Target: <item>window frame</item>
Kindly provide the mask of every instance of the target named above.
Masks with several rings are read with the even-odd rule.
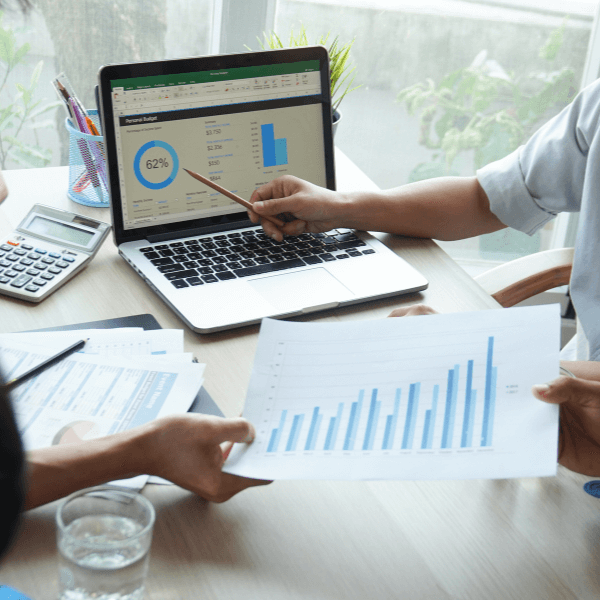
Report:
[[[275,22],[275,15],[277,0],[213,0],[213,18],[210,47],[211,54],[226,54],[238,52],[246,52],[248,48],[257,49],[258,40],[256,32],[269,32],[273,30]]]

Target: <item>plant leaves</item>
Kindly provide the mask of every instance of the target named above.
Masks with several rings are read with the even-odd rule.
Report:
[[[37,64],[32,73],[30,81],[30,89],[33,93],[33,91],[37,85],[39,78],[43,68],[44,63],[41,59]]]
[[[19,48],[15,51],[12,60],[12,65],[14,66],[22,61],[25,56],[29,51],[31,47],[29,43],[25,43]]]
[[[33,130],[42,129],[51,129],[55,127],[56,123],[54,119],[46,119],[41,121],[34,121],[30,122],[27,126],[28,128]]]
[[[64,104],[60,101],[53,101],[55,102],[50,102],[41,106],[41,107],[36,110],[31,111],[29,116],[31,119],[35,119],[41,115],[57,108]]]
[[[22,144],[17,147],[11,149],[9,153],[10,158],[16,162],[25,166],[36,168],[39,168],[47,166],[51,160],[52,154],[50,150],[31,145]]]
[[[447,169],[446,165],[442,162],[438,161],[431,161],[429,162],[424,162],[420,163],[410,172],[408,180],[409,183],[413,183],[419,181],[451,175],[458,175],[458,172]]]

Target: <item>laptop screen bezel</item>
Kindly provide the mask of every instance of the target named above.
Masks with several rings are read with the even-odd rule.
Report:
[[[115,134],[114,114],[112,104],[112,81],[132,78],[189,73],[193,72],[319,60],[320,66],[324,153],[326,181],[324,187],[335,191],[335,180],[329,62],[328,52],[322,45],[235,54],[197,57],[170,60],[108,65],[101,67],[98,75],[99,83],[97,103],[104,135],[114,240],[116,244],[145,239],[165,239],[181,235],[182,230],[198,232],[207,232],[239,228],[251,225],[245,210],[226,215],[124,230],[122,203],[118,172],[118,161]]]

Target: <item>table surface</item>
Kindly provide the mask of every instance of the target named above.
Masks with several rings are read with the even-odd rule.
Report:
[[[422,598],[426,599],[593,598],[600,597],[600,504],[581,489],[587,479],[560,467],[556,478],[415,482],[337,482],[287,481],[249,490],[220,505],[210,504],[175,486],[147,485],[143,493],[155,504],[157,515],[146,594],[149,600],[211,598],[311,599]],[[0,332],[12,332],[151,312],[164,328],[184,328],[186,349],[207,365],[205,387],[228,417],[241,413],[259,329],[258,325],[209,335],[194,334],[177,318],[118,255],[111,238],[107,240],[92,263],[69,283],[38,306],[4,297],[0,298]],[[380,239],[429,278],[430,286],[423,292],[320,313],[298,319],[323,322],[385,318],[393,308],[424,301],[442,313],[499,308],[495,301],[432,241],[377,234]],[[54,524],[55,502],[24,514],[18,538],[0,566],[0,582],[14,586],[36,600],[57,598],[57,559]],[[74,203],[66,197],[67,167],[5,172],[9,195],[0,208],[0,234],[14,229],[33,203],[50,204],[110,222],[109,209],[88,208]],[[375,188],[374,184],[340,152],[336,157],[339,190]]]

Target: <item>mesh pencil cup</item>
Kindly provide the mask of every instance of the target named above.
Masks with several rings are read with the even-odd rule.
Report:
[[[68,195],[70,199],[80,204],[88,206],[109,207],[109,197],[107,185],[107,175],[103,137],[80,132],[76,126],[70,119],[65,119],[66,127],[70,137],[69,152],[69,180]],[[98,112],[94,110],[88,110],[88,115],[99,131],[100,127]]]

